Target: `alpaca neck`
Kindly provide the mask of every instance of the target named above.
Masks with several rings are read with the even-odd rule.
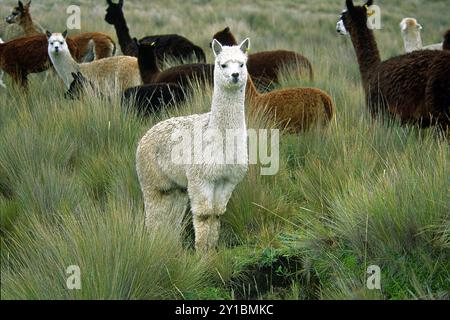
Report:
[[[127,54],[128,46],[132,45],[133,41],[130,35],[128,26],[127,25],[125,18],[122,13],[115,22],[114,25],[118,39],[121,49],[124,54]]]
[[[42,33],[37,29],[32,20],[31,16],[29,14],[25,16],[24,16],[20,24],[26,35],[27,36],[29,36],[38,35]]]
[[[160,71],[157,64],[155,54],[154,52],[146,53],[148,52],[140,52],[138,55],[138,61],[140,74],[143,82],[145,84],[151,83],[154,78]]]
[[[56,71],[63,81],[66,87],[69,88],[71,83],[73,79],[72,72],[79,72],[79,66],[77,62],[73,59],[69,51],[64,50],[59,52],[58,54],[54,54],[50,53],[49,55],[53,65]]]
[[[367,88],[368,81],[371,71],[375,68],[381,63],[381,59],[375,38],[372,30],[368,29],[366,25],[362,26],[363,27],[357,26],[352,29],[351,36],[355,49],[358,61],[360,71],[362,78],[363,83],[365,88]]]
[[[245,115],[244,104],[245,106],[245,97],[246,85],[244,85],[238,89],[228,89],[215,82],[214,87],[210,117],[208,128],[211,129],[218,129],[222,131],[229,129],[242,129],[246,130]]]
[[[422,41],[420,33],[416,32],[408,32],[401,34],[403,35],[405,51],[408,53],[416,50],[420,50],[423,48]]]

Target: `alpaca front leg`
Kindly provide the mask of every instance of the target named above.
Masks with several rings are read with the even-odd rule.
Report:
[[[220,184],[215,188],[214,193],[214,202],[216,206],[216,210],[218,215],[222,215],[226,212],[227,206],[228,203],[236,186],[235,184],[228,182],[222,182],[224,183]]]
[[[204,181],[193,181],[189,183],[188,190],[189,195],[191,204],[191,209],[194,216],[208,216],[215,215],[214,206],[214,184]]]
[[[216,249],[218,242],[219,238],[220,224],[220,220],[219,216],[206,216],[202,215],[198,216],[194,215],[193,221],[195,233],[195,248],[197,252],[207,252]]]

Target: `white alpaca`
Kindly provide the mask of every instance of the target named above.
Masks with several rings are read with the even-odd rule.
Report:
[[[131,87],[137,86],[142,84],[137,58],[126,56],[116,56],[102,59],[87,63],[78,64],[72,57],[67,44],[66,39],[67,32],[62,33],[51,33],[47,32],[48,42],[48,53],[54,67],[58,74],[62,79],[68,89],[73,80],[72,73],[81,72],[89,80],[96,84],[101,92],[110,92],[116,88],[122,90]]]
[[[422,26],[418,23],[416,19],[412,18],[404,18],[400,24],[401,31],[404,42],[405,52],[407,53],[419,50],[443,50],[443,44],[441,43],[429,45],[424,47],[422,43],[421,34]]]
[[[224,214],[229,200],[237,184],[245,177],[248,167],[247,136],[244,105],[247,80],[247,53],[250,42],[247,38],[240,46],[224,47],[215,40],[212,47],[215,57],[214,80],[214,88],[210,113],[173,118],[159,123],[149,130],[141,140],[137,149],[137,171],[144,198],[146,215],[146,224],[149,229],[156,228],[163,220],[179,225],[190,199],[190,204],[195,232],[195,246],[197,251],[205,251],[215,248],[218,242],[220,226],[220,216]],[[232,142],[233,146],[225,146],[230,141],[224,137],[231,132],[235,138]],[[184,143],[179,143],[180,137]]]
[[[3,81],[3,74],[4,74],[3,70],[0,69],[0,88],[5,88],[6,90],[6,86]],[[0,44],[5,42],[0,38]]]

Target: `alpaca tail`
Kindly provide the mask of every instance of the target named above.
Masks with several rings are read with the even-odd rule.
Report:
[[[309,77],[311,81],[314,81],[314,72],[311,64],[308,60],[307,62],[306,67],[307,68],[309,73]]]
[[[112,56],[115,56],[117,51],[117,46],[115,42],[111,39],[110,42],[111,40],[112,48]]]
[[[322,101],[324,109],[326,115],[328,120],[327,122],[331,121],[333,119],[335,112],[335,106],[331,97],[327,94],[323,93],[321,96]]]

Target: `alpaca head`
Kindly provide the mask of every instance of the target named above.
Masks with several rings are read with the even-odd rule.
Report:
[[[123,0],[119,0],[117,4],[112,2],[112,0],[107,0],[108,7],[106,10],[105,21],[110,24],[114,24],[116,22],[121,20],[118,19],[123,19],[123,10],[122,12],[123,4]]]
[[[56,56],[60,54],[62,52],[68,52],[69,50],[66,40],[67,32],[67,30],[62,33],[52,33],[46,30],[46,34],[48,39],[48,51],[49,55]]]
[[[25,5],[20,1],[18,1],[18,6],[14,7],[12,13],[8,16],[6,18],[6,22],[10,24],[17,24],[21,25],[25,19],[29,14],[29,9],[31,4],[31,0],[26,4]]]
[[[444,36],[443,46],[443,50],[450,50],[450,29],[448,30],[447,30]]]
[[[224,46],[214,39],[212,45],[212,49],[215,56],[214,77],[215,85],[218,84],[226,88],[233,89],[240,88],[246,85],[248,76],[247,66],[246,65],[248,58],[248,52],[250,48],[250,41],[248,38],[239,45],[235,46]]]
[[[71,74],[73,78],[73,81],[71,82],[68,91],[64,94],[64,98],[73,100],[75,99],[79,99],[82,91],[85,88],[86,84],[89,84],[89,80],[85,78],[81,72],[77,72],[77,73],[72,72]]]
[[[143,60],[147,60],[152,58],[156,59],[155,52],[155,50],[159,41],[159,37],[152,42],[140,42],[137,38],[133,38],[133,41],[138,49],[138,57],[142,58]]]
[[[225,29],[216,33],[213,37],[213,39],[215,39],[220,43],[225,46],[234,46],[238,44],[236,39],[232,33],[231,32],[229,27],[226,27]],[[212,41],[210,44],[210,47],[212,47]]]
[[[347,9],[342,12],[336,28],[337,32],[343,35],[347,35],[354,30],[360,29],[367,29],[367,23],[368,13],[369,7],[373,4],[373,0],[368,0],[365,5],[361,6],[356,6],[353,4],[353,0],[346,0],[346,5]]]
[[[422,28],[423,28],[422,25],[419,24],[416,19],[412,18],[405,18],[401,21],[400,26],[402,33],[406,34],[407,33],[419,33]]]

